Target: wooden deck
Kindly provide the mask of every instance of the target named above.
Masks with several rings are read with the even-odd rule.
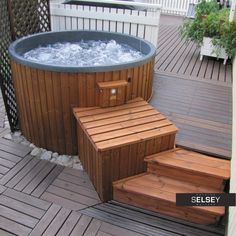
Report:
[[[99,199],[86,173],[82,171],[56,165],[46,161],[40,160],[29,155],[30,149],[23,145],[14,143],[11,141],[0,138],[0,223],[0,235],[7,236],[17,235],[22,236],[26,235],[35,236],[46,235],[44,236],[59,235],[63,236],[72,235],[81,235],[88,236],[92,235],[107,236],[111,235],[116,236],[127,235],[131,236],[152,235],[174,236],[183,235],[200,235],[223,235],[224,231],[222,227],[208,227],[190,223],[180,220],[114,202],[107,204],[101,204]]]
[[[211,154],[211,155],[224,157],[229,159],[231,156],[231,151],[232,139],[231,135],[232,121],[232,88],[219,85],[215,85],[201,82],[160,75],[156,74],[154,82],[154,95],[150,103],[170,119],[176,125],[179,130],[177,134],[177,145],[183,146],[198,151]]]
[[[199,59],[199,50],[194,43],[185,44],[178,33],[178,28],[185,18],[161,15],[161,24],[159,38],[159,43],[154,84],[154,95],[151,101],[151,104],[176,124],[179,129],[177,136],[177,145],[183,146],[191,149],[230,159],[231,155],[232,137],[232,67],[230,60],[224,67],[223,61],[208,57],[204,57],[202,63]]]
[[[115,202],[102,204],[99,199],[87,175],[82,171],[66,168],[44,161],[36,159],[29,155],[30,149],[23,145],[1,138],[10,131],[3,126],[5,114],[3,103],[0,98],[0,235],[6,236],[19,235],[63,235],[97,235],[101,236],[118,235],[154,235],[172,236],[183,235],[224,235],[224,229],[220,227],[205,227],[122,204]],[[158,55],[160,59],[156,66],[157,70],[154,82],[154,95],[151,102],[153,106],[166,115],[174,122],[180,130],[177,136],[177,144],[204,152],[208,152],[229,158],[231,153],[232,100],[231,77],[231,63],[224,67],[221,62],[206,58],[200,63],[198,59],[198,49],[193,45],[184,45],[176,35],[176,23],[181,23],[181,18],[162,17],[162,25],[160,31],[160,49]],[[192,60],[188,62],[187,58]]]
[[[195,43],[191,42],[187,43],[183,40],[179,34],[179,27],[184,19],[180,17],[168,16],[162,16],[160,23],[161,23],[159,33],[159,45],[157,51],[157,57],[155,69],[158,74],[163,75],[173,76],[181,78],[202,81],[215,84],[219,84],[225,86],[232,86],[232,66],[230,60],[228,60],[227,64],[223,66],[223,60],[219,60],[209,57],[204,57],[202,61],[200,61],[200,50]]]

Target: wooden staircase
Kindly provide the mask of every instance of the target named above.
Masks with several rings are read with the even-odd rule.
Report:
[[[214,224],[218,221],[220,217],[224,215],[225,211],[225,207],[207,206],[196,206],[192,207],[188,206],[181,207],[176,205],[176,193],[220,193],[224,190],[225,180],[229,180],[230,174],[230,162],[226,160],[223,160],[182,149],[174,149],[149,156],[145,158],[147,165],[147,172],[143,174],[134,176],[114,182],[113,185],[113,198],[117,201],[125,203],[157,212],[176,217],[200,224]]]

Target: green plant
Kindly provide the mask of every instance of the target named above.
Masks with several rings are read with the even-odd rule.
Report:
[[[214,43],[224,48],[226,52],[229,56],[233,58],[235,55],[236,57],[236,20],[235,20],[231,22],[227,21],[223,24],[221,33],[220,37],[219,41]]]
[[[205,15],[207,15],[213,12],[217,12],[219,10],[219,6],[216,0],[206,1],[207,0],[202,0],[196,7],[196,18],[201,17]]]
[[[183,38],[187,41],[193,41],[199,45],[200,47],[203,41],[203,37],[208,37],[212,38],[212,41],[215,46],[219,48],[222,47],[226,50],[227,54],[232,57],[236,55],[236,21],[229,22],[229,9],[226,8],[220,9],[218,4],[216,0],[211,0],[209,1],[203,0],[196,6],[196,11],[195,18],[186,20],[180,28],[180,33]]]

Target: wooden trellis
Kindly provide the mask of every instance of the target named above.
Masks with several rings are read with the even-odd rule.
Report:
[[[18,117],[14,90],[12,81],[11,74],[10,62],[8,52],[8,48],[11,42],[18,38],[31,34],[50,30],[50,21],[49,4],[49,0],[30,0],[26,1],[16,0],[0,0],[0,83],[6,110],[10,125],[12,131],[18,129]]]

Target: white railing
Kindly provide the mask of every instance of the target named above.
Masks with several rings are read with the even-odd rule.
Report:
[[[117,1],[106,0],[98,2],[103,2],[115,4],[131,5],[135,7],[141,7],[147,9],[147,11],[132,10],[101,7],[81,6],[75,5],[71,5],[56,3],[52,1],[50,5],[51,17],[52,31],[72,30],[99,30],[113,32],[117,32],[124,33],[140,37],[149,41],[157,46],[158,33],[159,25],[160,14],[161,8],[159,4],[155,4],[135,2],[125,2]]]
[[[143,0],[146,2],[154,4],[160,4],[162,7],[162,13],[167,14],[180,15],[185,16],[188,10],[189,5],[192,3],[196,4],[197,2],[198,4],[199,0]]]

